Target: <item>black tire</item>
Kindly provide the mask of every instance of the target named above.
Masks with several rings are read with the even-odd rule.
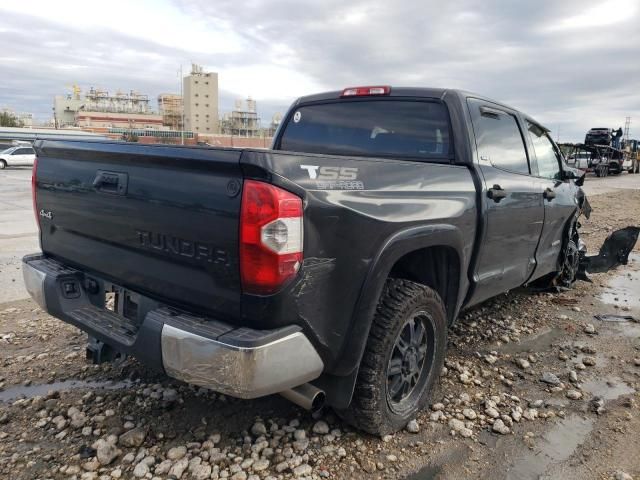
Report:
[[[444,361],[447,335],[447,319],[445,307],[439,295],[433,290],[423,285],[406,280],[388,279],[378,304],[364,354],[360,366],[352,401],[347,410],[337,412],[341,417],[361,430],[376,435],[384,435],[402,429],[427,403],[433,386],[438,378]],[[424,354],[421,342],[416,342],[421,348],[414,348],[413,337],[417,337],[420,324],[424,330],[420,332],[420,339],[424,338]],[[397,391],[397,379],[401,377],[402,386]],[[411,341],[407,342],[407,332]],[[395,390],[395,396],[390,395]]]
[[[579,267],[580,259],[580,254],[577,243],[574,239],[568,240],[568,242],[562,254],[563,258],[562,270],[560,271],[556,280],[557,285],[568,288],[575,282]]]
[[[0,170],[5,169],[7,166],[7,164],[5,160],[0,159]]]

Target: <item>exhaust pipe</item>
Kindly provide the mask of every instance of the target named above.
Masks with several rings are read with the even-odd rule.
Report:
[[[317,412],[324,406],[325,400],[325,392],[312,385],[309,382],[294,388],[280,392],[280,395],[303,408],[312,412]]]

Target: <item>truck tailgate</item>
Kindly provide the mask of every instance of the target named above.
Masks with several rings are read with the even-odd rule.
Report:
[[[238,260],[238,241],[242,178],[239,162],[242,151],[236,150],[178,147],[109,142],[63,141],[43,141],[35,144],[38,156],[36,206],[41,227],[41,246],[44,253],[64,260],[69,264],[100,276],[126,288],[204,311],[217,312],[222,317],[239,317],[240,282]]]

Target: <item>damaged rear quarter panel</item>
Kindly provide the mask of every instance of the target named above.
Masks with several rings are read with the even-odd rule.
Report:
[[[274,326],[294,323],[302,326],[320,352],[329,373],[349,373],[360,361],[349,350],[360,348],[367,339],[370,317],[356,315],[363,308],[376,306],[377,298],[368,298],[371,292],[363,290],[367,278],[367,290],[380,290],[393,264],[406,249],[394,248],[392,257],[382,252],[399,232],[419,232],[427,241],[412,237],[408,240],[416,249],[429,245],[432,238],[437,246],[437,230],[457,231],[461,269],[461,292],[466,291],[466,273],[473,246],[476,224],[476,192],[471,174],[467,167],[388,159],[321,156],[283,152],[248,152],[243,155],[244,171],[258,178],[271,172],[270,181],[304,197],[304,260],[297,278],[279,294],[269,298],[247,296],[243,301],[243,316],[248,323]],[[337,171],[357,172],[356,180],[362,182],[363,190],[325,188],[309,175],[307,166],[319,161]],[[341,358],[344,351],[350,360]],[[374,264],[384,260],[384,265]]]

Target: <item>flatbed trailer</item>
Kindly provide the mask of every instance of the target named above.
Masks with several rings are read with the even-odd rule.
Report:
[[[576,144],[561,144],[562,149],[570,166],[595,173],[597,177],[607,176],[609,173],[614,174],[620,174],[623,170],[623,164],[627,159],[628,153],[623,150],[615,148],[609,145],[598,145],[580,143]]]

